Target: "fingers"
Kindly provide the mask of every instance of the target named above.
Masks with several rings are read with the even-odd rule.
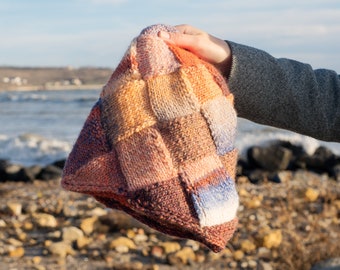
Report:
[[[185,34],[179,33],[174,33],[160,32],[159,35],[162,38],[167,42],[173,44],[182,48],[191,50],[196,43],[197,37],[192,35]]]
[[[197,47],[197,42],[199,42],[199,36],[204,34],[204,32],[193,27],[189,25],[186,25],[182,24],[184,25],[179,25],[175,26],[176,28],[179,32],[175,32],[169,33],[170,32],[160,31],[158,34],[158,36],[168,43],[173,44],[182,48],[190,50],[195,50],[196,45]]]
[[[175,27],[180,33],[184,34],[193,35],[197,35],[204,34],[204,32],[203,31],[192,26],[187,24],[183,24],[179,25],[176,25]]]

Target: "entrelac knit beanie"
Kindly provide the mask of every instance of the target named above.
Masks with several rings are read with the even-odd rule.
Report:
[[[222,250],[237,228],[236,214],[239,202],[234,180],[237,157],[237,151],[234,146],[237,119],[233,104],[233,98],[224,79],[214,67],[186,50],[166,43],[156,35],[160,31],[177,32],[174,27],[163,25],[154,25],[143,30],[140,35],[133,40],[122,60],[101,92],[99,99],[93,107],[66,162],[63,174],[62,185],[66,190],[89,194],[108,207],[124,211],[145,224],[164,233],[178,237],[194,239],[204,244],[215,252]]]

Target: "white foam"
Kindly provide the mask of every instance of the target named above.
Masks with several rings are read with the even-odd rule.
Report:
[[[240,152],[240,156],[244,157],[247,149],[252,146],[257,145],[266,145],[276,140],[288,141],[295,145],[301,145],[305,150],[309,154],[313,154],[316,149],[320,146],[325,146],[332,150],[334,154],[340,155],[340,143],[328,142],[321,141],[307,136],[288,131],[270,127],[255,124],[247,120],[241,119],[239,121],[238,132],[235,143]]]
[[[62,141],[54,139],[45,138],[41,136],[36,134],[27,133],[14,137],[9,137],[5,135],[0,135],[0,159],[7,159],[14,163],[18,163],[23,165],[28,166],[35,164],[45,165],[57,160],[61,159],[66,158],[71,149],[71,146],[69,142]]]

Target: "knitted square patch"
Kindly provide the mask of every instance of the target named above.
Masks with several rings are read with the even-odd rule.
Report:
[[[180,164],[189,160],[194,160],[215,152],[215,147],[208,126],[206,122],[200,113],[194,113],[184,117],[180,117],[166,122],[159,123],[159,128],[163,138],[176,164]]]
[[[170,153],[166,147],[160,134],[155,128],[147,128],[140,132],[135,133],[128,138],[117,143],[116,148],[123,174],[125,175],[128,188],[129,191],[134,191],[162,181],[168,180],[176,176],[176,172],[173,166],[172,160],[170,156]]]
[[[143,80],[139,80],[131,79],[130,81],[114,91],[113,91],[111,95],[107,95],[102,98],[102,111],[105,127],[107,130],[107,134],[113,144],[128,137],[134,133],[151,126],[156,123],[156,118],[151,108],[145,83]],[[133,106],[128,106],[128,104],[133,104]]]
[[[230,221],[235,218],[236,212],[239,202],[234,182],[231,178],[224,175],[225,179],[219,183],[215,185],[202,186],[198,187],[196,192],[192,193],[192,197],[195,209],[202,227],[209,226],[219,225]],[[233,211],[226,211],[226,209],[233,209]],[[223,177],[223,174],[219,176],[219,177]]]
[[[234,109],[232,104],[223,96],[219,96],[208,101],[202,105],[202,113],[206,119],[208,123],[213,137],[216,145],[218,155],[224,155],[234,149],[235,132],[236,132],[237,119],[236,115],[231,113]]]
[[[199,106],[197,98],[194,94],[192,89],[190,85],[186,83],[186,82],[181,75],[180,69],[174,72],[167,75],[163,75],[151,78],[147,80],[147,85],[149,92],[151,105],[153,110],[157,117],[161,121],[165,121],[173,119],[178,117],[182,117],[199,111]]]

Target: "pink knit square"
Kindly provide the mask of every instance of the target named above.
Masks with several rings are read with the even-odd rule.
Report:
[[[160,75],[168,74],[173,72],[180,67],[180,63],[176,59],[172,52],[171,52],[166,44],[162,39],[155,37],[146,36],[142,36],[137,39],[137,57],[138,67],[139,71],[144,79],[146,79]]]
[[[158,120],[165,121],[173,119],[178,117],[182,117],[199,111],[199,103],[197,98],[194,93],[191,85],[189,81],[184,79],[180,70],[173,72],[173,73],[148,79],[146,82],[149,92],[151,105],[154,112]]]
[[[212,155],[208,155],[196,160],[183,163],[179,168],[179,173],[181,177],[182,180],[189,186],[194,186],[194,184],[203,180],[212,172],[219,169],[223,168],[222,162],[216,154],[210,154]]]

